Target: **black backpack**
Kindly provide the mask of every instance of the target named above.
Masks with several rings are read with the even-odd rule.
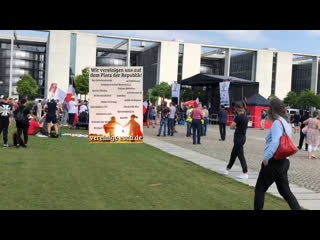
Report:
[[[18,108],[15,119],[17,123],[25,123],[26,121],[26,119],[23,112],[23,108],[22,110],[19,108]]]

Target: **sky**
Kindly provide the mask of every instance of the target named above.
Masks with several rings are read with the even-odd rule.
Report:
[[[145,38],[159,40],[181,40],[185,42],[230,46],[235,47],[256,48],[260,49],[265,48],[274,48],[280,51],[284,51],[311,54],[320,54],[320,30],[80,30],[78,31],[115,35],[120,36]],[[18,34],[38,35],[40,36],[48,33],[19,30]],[[11,32],[6,30],[0,30],[0,32]]]

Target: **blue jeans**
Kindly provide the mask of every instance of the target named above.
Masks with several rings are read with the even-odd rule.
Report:
[[[204,118],[204,124],[202,124],[202,132],[201,136],[206,136],[208,122],[208,118]]]
[[[169,135],[173,136],[174,134],[174,129],[173,131],[174,125],[174,121],[175,121],[173,117],[173,119],[169,118],[168,121],[168,131],[169,129],[168,134]]]
[[[164,124],[164,132],[163,136],[166,136],[166,129],[168,125],[168,118],[162,118],[160,122],[160,126],[158,135],[161,135],[162,127]]]
[[[192,123],[193,122],[187,121],[187,137],[189,137],[191,135]]]

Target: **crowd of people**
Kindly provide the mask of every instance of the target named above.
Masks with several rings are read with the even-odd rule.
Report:
[[[19,102],[12,98],[3,95],[0,100],[0,135],[3,134],[4,147],[9,147],[8,140],[8,130],[14,119],[16,124],[16,130],[13,135],[14,139],[13,140],[14,144],[17,148],[22,147],[27,147],[28,145],[29,135],[57,138],[59,134],[59,127],[66,126],[70,129],[74,127],[77,121],[88,122],[88,101],[84,101],[80,100],[76,103],[74,95],[68,103],[66,98],[62,104],[58,104],[58,100],[53,98],[49,99],[37,100],[39,101],[34,100],[31,107],[29,106],[27,97],[21,98]],[[75,119],[76,113],[80,113],[78,119]]]
[[[265,194],[269,187],[275,182],[278,188],[279,193],[288,203],[291,209],[300,209],[300,205],[290,190],[288,178],[289,162],[289,158],[274,160],[274,156],[280,144],[280,138],[286,133],[291,139],[292,133],[300,133],[300,139],[298,148],[301,150],[304,138],[306,138],[306,148],[309,158],[316,158],[315,152],[319,143],[319,137],[320,123],[317,110],[310,118],[308,110],[300,118],[299,111],[292,117],[288,116],[286,108],[283,102],[277,98],[270,99],[270,105],[268,110],[262,110],[261,115],[261,129],[265,128],[265,121],[269,121],[274,122],[266,137],[266,144],[264,156],[255,189],[254,210],[263,210]],[[242,174],[237,177],[243,179],[248,179],[248,168],[244,152],[244,146],[246,142],[246,136],[249,118],[243,103],[239,102],[234,105],[233,120],[230,126],[230,131],[234,131],[233,146],[227,166],[220,171],[227,176],[237,157],[239,159],[242,169]],[[193,144],[201,144],[201,137],[206,136],[208,120],[208,112],[206,106],[202,107],[202,103],[198,103],[197,106],[189,105],[186,112],[186,137],[193,135]],[[173,118],[176,113],[176,108],[174,102],[168,107],[165,101],[161,106],[160,111],[161,117],[159,131],[157,136],[161,136],[163,128],[163,136],[166,136],[166,127],[168,127],[168,136],[173,136],[172,125]],[[219,141],[226,141],[227,110],[222,105],[218,114],[220,137]],[[304,130],[305,126],[307,126],[308,130]]]

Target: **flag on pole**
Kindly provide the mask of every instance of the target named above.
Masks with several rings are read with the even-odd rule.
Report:
[[[143,124],[145,127],[148,123],[149,118],[148,114],[149,116],[148,111],[148,103],[149,102],[145,101],[143,103]]]
[[[73,84],[69,86],[68,92],[66,97],[66,101],[68,104],[71,100],[72,95],[73,96],[75,97],[75,101],[76,105],[78,104],[78,100],[75,88],[75,84],[74,79],[73,77],[72,83]],[[78,105],[76,108],[75,119],[73,125],[75,125],[78,121]]]

